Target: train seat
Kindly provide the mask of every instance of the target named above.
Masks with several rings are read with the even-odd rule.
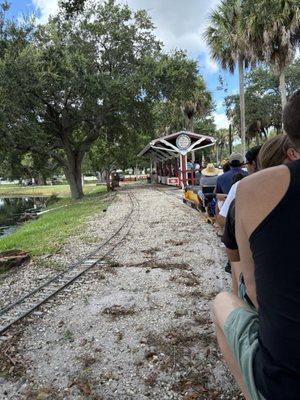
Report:
[[[187,185],[185,189],[185,191],[191,191],[196,194],[198,194],[199,190],[201,190],[201,186],[199,185]]]

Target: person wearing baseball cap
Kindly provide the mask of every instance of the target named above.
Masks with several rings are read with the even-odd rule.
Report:
[[[217,194],[222,194],[227,195],[229,192],[232,185],[233,177],[237,174],[239,173],[243,175],[243,176],[247,176],[248,174],[245,170],[241,169],[244,164],[244,160],[243,156],[239,153],[232,153],[229,158],[230,170],[227,172],[219,176],[217,180],[216,191]]]

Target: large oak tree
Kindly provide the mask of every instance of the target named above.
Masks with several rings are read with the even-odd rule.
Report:
[[[109,129],[118,121],[123,125],[139,126],[146,120],[153,100],[182,99],[194,90],[197,72],[195,63],[187,60],[183,52],[170,56],[164,55],[161,50],[161,44],[154,37],[152,23],[145,11],[132,12],[127,6],[118,5],[114,0],[108,0],[102,4],[94,3],[82,12],[72,18],[66,18],[63,13],[58,17],[53,18],[45,25],[30,29],[10,28],[10,34],[4,56],[0,62],[0,118],[2,134],[9,145],[23,151],[31,151],[57,160],[63,168],[71,189],[73,199],[82,197],[81,168],[84,157],[96,140],[103,135],[116,135],[116,141],[120,141],[121,131]]]

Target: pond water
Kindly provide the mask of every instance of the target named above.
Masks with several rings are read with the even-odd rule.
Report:
[[[23,197],[19,198],[0,198],[0,238],[8,234],[13,232],[17,227],[18,222],[20,222],[21,215],[26,211],[28,212],[35,209],[39,210],[41,208],[46,206],[45,202],[47,198],[27,197]]]

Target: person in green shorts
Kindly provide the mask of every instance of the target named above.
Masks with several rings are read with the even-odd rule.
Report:
[[[289,100],[284,110],[283,117],[284,127],[292,144],[288,151],[290,163],[261,171],[241,180],[237,191],[235,215],[236,225],[235,231],[241,262],[241,269],[245,282],[248,295],[256,310],[251,309],[237,296],[231,293],[220,293],[214,301],[213,308],[217,339],[225,360],[247,400],[298,400],[300,396],[300,288],[299,248],[300,240],[300,160],[300,89]]]

